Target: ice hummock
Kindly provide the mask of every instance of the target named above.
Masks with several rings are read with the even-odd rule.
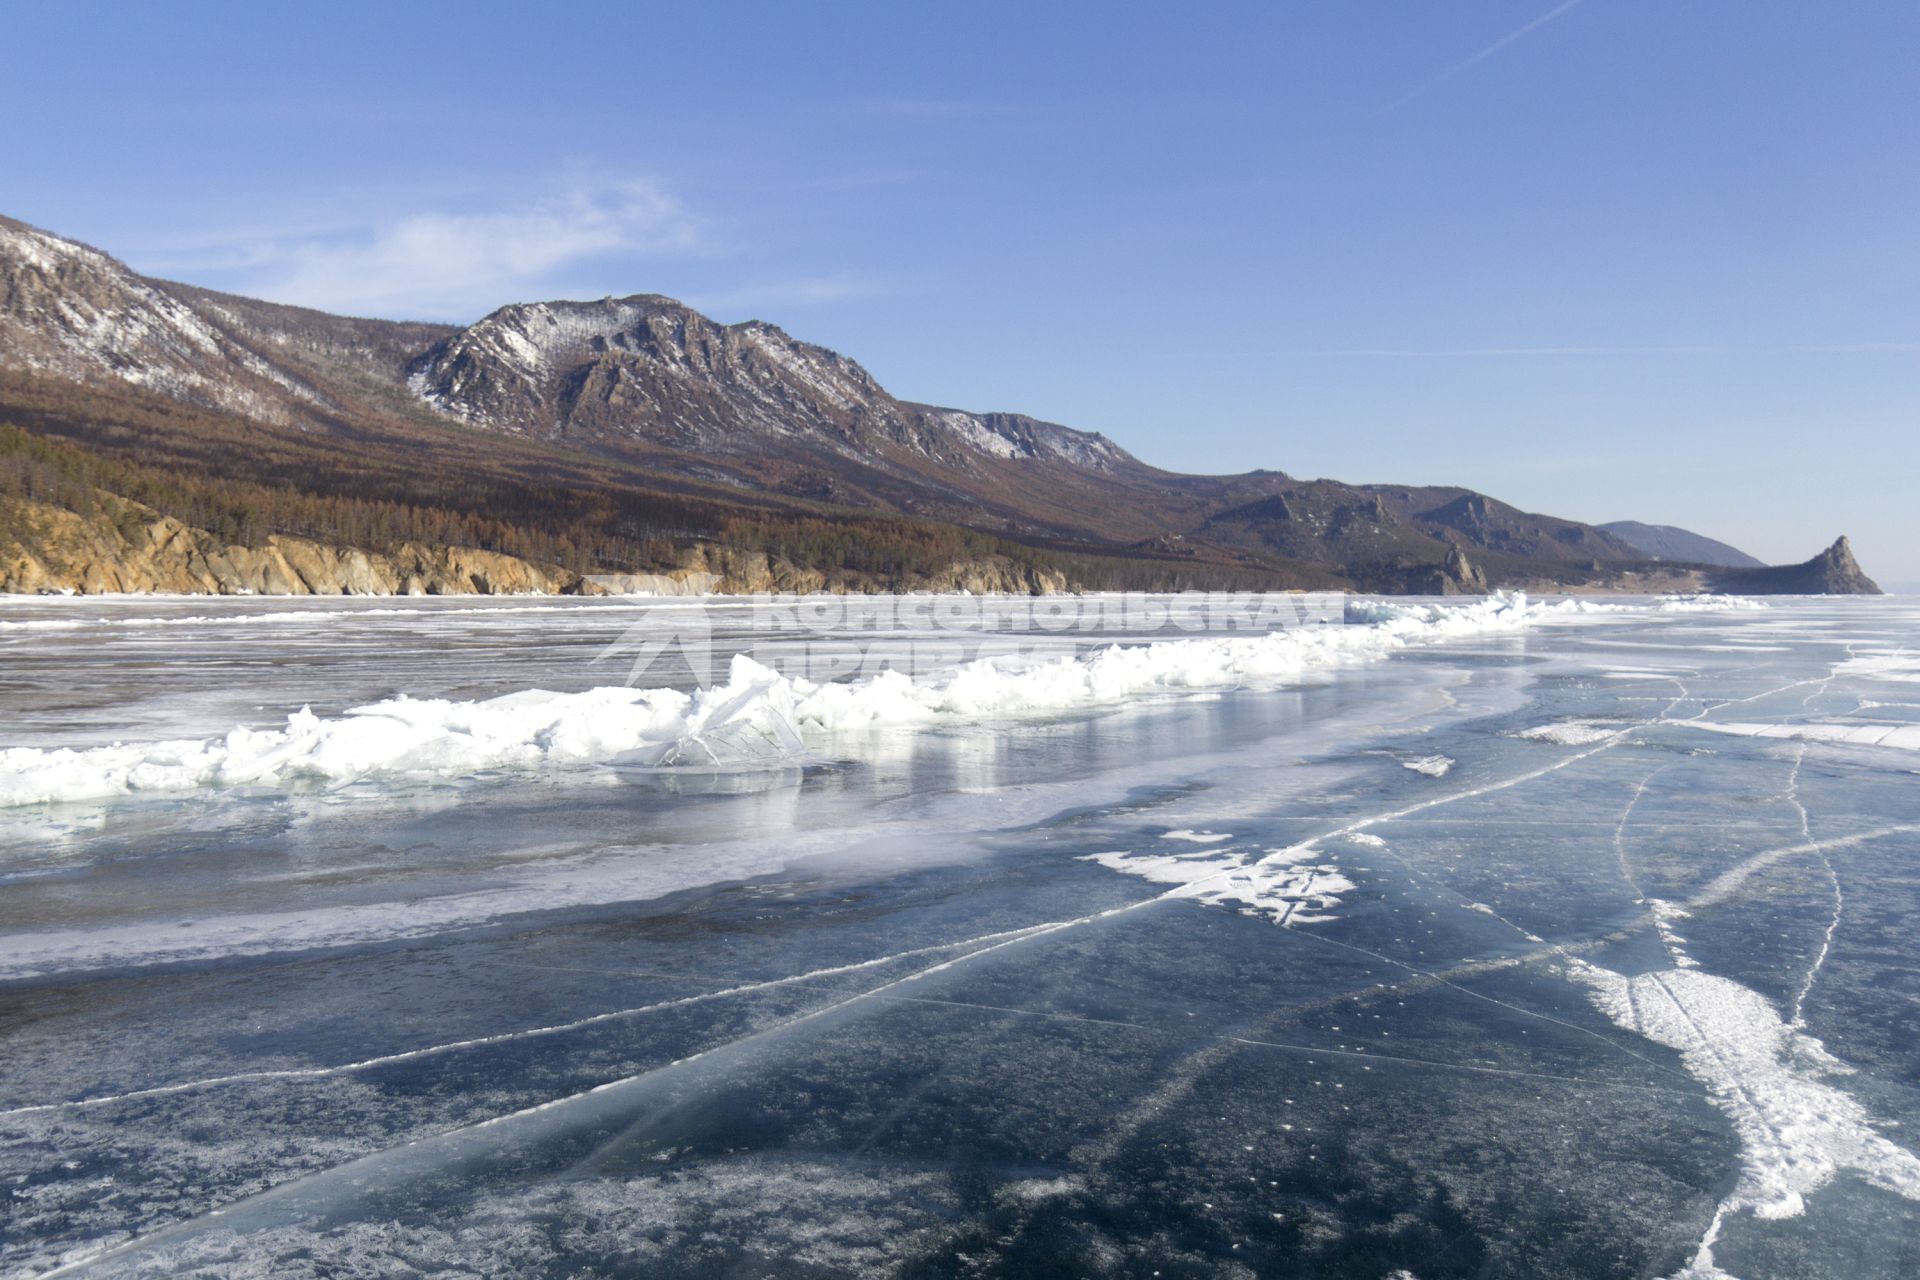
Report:
[[[1109,648],[1015,667],[982,658],[941,675],[917,679],[893,670],[848,683],[819,683],[782,675],[742,654],[733,657],[726,683],[709,689],[603,687],[572,693],[532,690],[476,701],[395,697],[324,718],[303,707],[276,729],[235,728],[220,738],[58,749],[0,748],[0,807],[108,798],[125,794],[311,782],[338,785],[369,777],[456,779],[499,770],[596,764],[662,767],[749,768],[804,760],[811,742],[862,730],[927,728],[1070,715],[1154,697],[1237,688],[1277,688],[1301,684],[1325,669],[1379,659],[1411,644],[1524,627],[1533,612],[1522,594],[1459,606],[1370,604],[1364,624],[1279,631],[1256,636],[1200,637]]]

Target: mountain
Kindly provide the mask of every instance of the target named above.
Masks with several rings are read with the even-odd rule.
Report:
[[[1055,460],[1098,472],[1141,465],[1098,435],[1006,415],[978,415],[897,401],[858,363],[759,321],[724,326],[667,297],[642,295],[591,303],[559,302],[507,306],[429,348],[409,368],[408,384],[428,405],[472,425],[535,435],[630,439],[730,456],[772,453],[912,471],[907,459],[963,466],[986,459]]]
[[[752,589],[1330,588],[1426,592],[1517,586],[1608,589],[1649,554],[1613,531],[1518,509],[1462,487],[1347,484],[1268,471],[1226,476],[1179,475],[1147,465],[1101,435],[1010,413],[980,413],[897,398],[855,361],[759,321],[725,325],[660,295],[506,305],[468,327],[347,318],[144,277],[99,250],[0,218],[0,420],[23,433],[0,440],[0,540],[0,585],[193,580],[236,591],[246,585],[176,564],[125,574],[108,561],[141,554],[134,524],[170,520],[210,540],[264,554],[287,538],[387,557],[394,580],[455,591],[470,578],[414,570],[461,548],[514,557],[537,566],[541,582],[579,586],[585,575],[622,574]],[[96,524],[50,541],[51,512],[84,508]],[[322,571],[304,590],[342,586]]]
[[[84,382],[111,379],[196,404],[234,411],[280,425],[296,420],[288,405],[321,406],[324,399],[311,387],[285,373],[159,283],[143,279],[100,252],[0,218],[0,359],[9,367]]]
[[[1864,573],[1854,557],[1848,539],[1842,536],[1824,552],[1806,562],[1796,565],[1725,570],[1709,576],[1714,589],[1752,594],[1848,595],[1883,595],[1878,585]]]
[[[1654,560],[1734,568],[1764,568],[1763,562],[1729,545],[1674,526],[1652,525],[1634,521],[1618,521],[1595,526],[1626,543],[1647,558]]]

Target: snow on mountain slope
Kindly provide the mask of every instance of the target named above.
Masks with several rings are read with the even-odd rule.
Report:
[[[523,434],[623,437],[723,453],[800,448],[872,461],[897,448],[933,461],[968,463],[983,458],[1051,460],[1102,471],[1131,462],[1129,455],[1100,437],[1013,415],[982,415],[897,401],[857,362],[758,320],[725,326],[665,296],[638,295],[594,302],[552,302],[506,306],[422,354],[409,371],[409,384],[419,397],[442,413],[474,425]]]
[[[274,425],[307,425],[315,411],[353,420],[365,410],[435,413],[475,427],[529,436],[635,440],[712,455],[829,455],[892,471],[959,466],[971,472],[987,459],[1032,460],[1098,473],[1139,465],[1103,437],[1012,414],[975,414],[896,400],[859,363],[758,321],[724,326],[671,299],[655,295],[509,305],[464,329],[345,319],[144,278],[103,252],[0,217],[0,369],[88,383],[111,379],[203,407],[226,410]]]
[[[53,375],[84,382],[112,379],[204,406],[226,409],[284,425],[295,417],[295,406],[323,406],[324,397],[308,384],[269,363],[194,308],[101,252],[7,219],[0,219],[0,368]]]

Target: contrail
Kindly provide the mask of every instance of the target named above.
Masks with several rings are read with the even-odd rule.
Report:
[[[1565,0],[1561,4],[1530,21],[1462,61],[1444,70],[1412,91],[1380,108],[1376,113],[1376,117],[1388,114],[1413,101],[1475,66],[1510,45],[1576,7],[1583,0]]]

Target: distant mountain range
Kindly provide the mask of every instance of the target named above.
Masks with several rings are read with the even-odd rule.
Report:
[[[1651,590],[1700,588],[1752,558],[1686,531],[1629,522],[1603,527],[1522,511],[1467,488],[1300,480],[1274,470],[1227,476],[1183,476],[1146,465],[1103,436],[1010,413],[978,413],[897,399],[856,362],[758,321],[724,326],[664,296],[513,305],[464,327],[345,318],[142,277],[100,251],[0,218],[0,425],[0,535],[0,589],[579,589],[590,574],[656,589],[980,589],[1333,587],[1443,593],[1502,587]],[[387,567],[345,581],[338,554],[349,551]]]
[[[1727,544],[1672,526],[1647,524],[1636,521],[1619,521],[1596,526],[1638,550],[1649,559],[1735,568],[1764,568],[1764,562]]]

